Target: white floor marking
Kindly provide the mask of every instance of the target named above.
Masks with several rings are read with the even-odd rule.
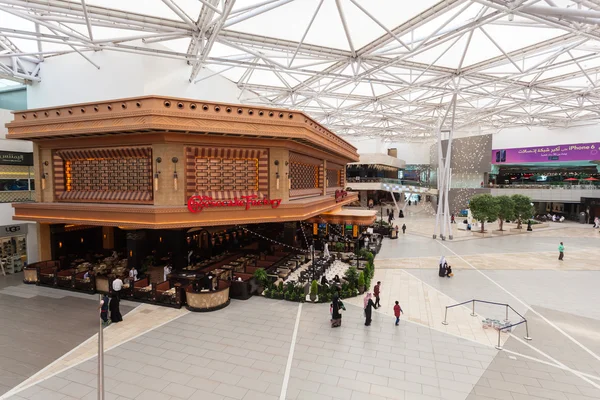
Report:
[[[549,366],[555,367],[555,368],[568,371],[573,373],[577,375],[579,374],[588,378],[593,379],[600,381],[600,376],[596,376],[573,369],[566,366],[562,366],[551,362],[542,360],[531,356],[520,353],[510,350],[504,349],[503,351],[507,353],[516,355],[517,356]],[[509,358],[514,359],[518,359],[515,357],[509,356]]]
[[[23,384],[23,382],[11,390],[0,397],[0,400],[7,400],[12,396],[17,394],[27,389],[51,378],[63,372],[75,367],[96,357],[96,354],[53,373],[45,378],[35,381],[29,383],[24,386],[20,387],[18,386]],[[190,313],[188,311],[171,319],[127,339],[108,348],[104,349],[104,353],[105,353],[121,345],[139,337],[160,327]],[[73,349],[30,377],[25,382],[31,380],[53,366],[56,362],[61,360],[68,356],[87,343],[98,338],[96,333],[94,335]],[[126,317],[143,305],[142,303],[133,310],[124,316],[122,320],[126,321]],[[109,326],[104,329],[110,329],[110,324]]]
[[[296,319],[289,352],[286,367],[280,396],[280,400],[286,400],[288,386],[292,364],[299,326],[301,315],[302,307],[302,303],[299,303],[298,308]]]
[[[448,247],[439,241],[438,243],[459,258],[476,271],[495,285],[524,306],[530,311],[535,314],[582,349],[597,360],[600,361],[600,357],[593,352],[562,329],[535,310],[529,305],[520,299],[490,277],[474,266],[458,254]],[[545,354],[532,346],[529,346],[533,349],[543,354]],[[580,376],[582,379],[587,380],[582,377]],[[551,359],[548,355],[547,357]]]
[[[600,389],[600,385],[592,381],[588,378],[584,376],[581,372],[574,370],[552,357],[546,353],[531,345],[524,340],[516,336],[511,334],[512,337],[518,341],[523,344],[547,358],[563,369],[568,371],[579,377],[585,381],[592,385],[598,389]]]

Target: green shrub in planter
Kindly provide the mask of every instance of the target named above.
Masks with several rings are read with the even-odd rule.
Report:
[[[310,293],[310,297],[311,301],[315,302],[318,292],[318,282],[315,280],[313,280],[311,284]]]
[[[266,272],[263,268],[259,268],[254,272],[253,276],[259,285],[263,287],[264,288],[266,288],[269,283],[269,279]]]
[[[344,277],[348,282],[350,286],[355,286],[357,285],[358,277],[358,271],[356,267],[352,266],[347,269],[347,270]]]
[[[365,290],[365,275],[364,271],[361,271],[358,278],[358,284],[357,282],[358,289],[357,287],[358,291],[359,294],[363,294]]]

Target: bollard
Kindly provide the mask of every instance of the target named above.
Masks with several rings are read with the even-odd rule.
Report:
[[[497,346],[494,347],[498,350],[502,350],[502,348],[500,344],[500,339],[501,341],[500,334],[501,336],[501,331],[502,330],[498,329],[498,341]]]
[[[101,318],[99,318],[100,323],[99,327],[98,340],[98,380],[97,385],[98,393],[97,400],[104,400],[104,373],[103,350],[103,322]],[[100,295],[100,304],[102,304],[102,295]]]
[[[528,328],[528,324],[527,320],[525,320],[526,332],[526,337],[525,335],[524,339],[529,341],[533,339],[530,337],[529,336]]]

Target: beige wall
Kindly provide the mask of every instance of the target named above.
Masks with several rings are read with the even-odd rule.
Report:
[[[281,148],[269,148],[269,198],[274,199],[281,199],[286,203],[289,199],[289,190],[288,181],[289,165],[285,165],[289,162],[289,150]],[[277,189],[277,183],[276,178],[277,166],[274,164],[275,160],[279,160],[279,173],[280,177],[279,182],[279,189]]]
[[[51,253],[50,228],[50,224],[45,224],[37,223],[39,258],[40,261],[44,261],[51,260]]]
[[[36,202],[54,202],[54,185],[52,155],[52,150],[48,149],[40,149],[38,145],[34,144],[34,166],[36,190]],[[46,173],[45,185],[45,189],[42,191],[42,173]],[[46,161],[49,165],[43,165]]]
[[[153,173],[155,173],[154,169],[157,167],[156,160],[159,156],[163,161],[158,164],[159,178],[158,191],[154,191],[154,205],[161,206],[180,206],[186,204],[187,200],[186,196],[185,167],[185,147],[180,144],[154,144],[152,157],[153,167]],[[176,192],[174,189],[174,176],[175,168],[177,169],[178,181],[178,186]],[[172,162],[172,157],[177,157],[178,161],[176,164]]]

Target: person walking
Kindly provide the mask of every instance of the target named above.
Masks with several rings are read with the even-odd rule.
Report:
[[[123,282],[120,277],[117,277],[113,280],[112,285],[112,289],[115,297],[120,298],[120,293],[123,287]]]
[[[100,316],[103,322],[102,324],[103,326],[107,326],[110,324],[110,320],[108,318],[109,299],[106,294],[105,294],[100,302]]]
[[[399,325],[400,317],[401,313],[403,313],[403,311],[400,306],[398,301],[395,301],[395,303],[394,308],[393,308],[396,319],[395,325],[397,326]]]
[[[110,301],[110,306],[109,304],[110,312],[110,318],[112,323],[115,323],[123,321],[122,314],[121,316],[120,309],[120,300],[118,295],[113,295],[112,299]]]
[[[558,260],[563,261],[564,255],[564,246],[563,242],[560,242],[560,245],[558,246],[559,256]]]
[[[381,307],[380,300],[380,287],[381,283],[382,282],[378,281],[374,288],[374,295],[376,300],[374,304],[374,308],[377,309],[380,305]]]
[[[405,234],[406,229],[406,225],[404,223],[402,227],[403,234]]]
[[[371,293],[367,293],[364,299],[364,306],[365,322],[365,326],[370,326],[370,325],[372,321],[372,310],[375,305],[373,302]]]
[[[332,328],[341,326],[342,318],[341,310],[346,310],[342,302],[339,297],[339,293],[340,289],[338,287],[333,296],[332,302],[330,307],[331,319],[331,326]]]

